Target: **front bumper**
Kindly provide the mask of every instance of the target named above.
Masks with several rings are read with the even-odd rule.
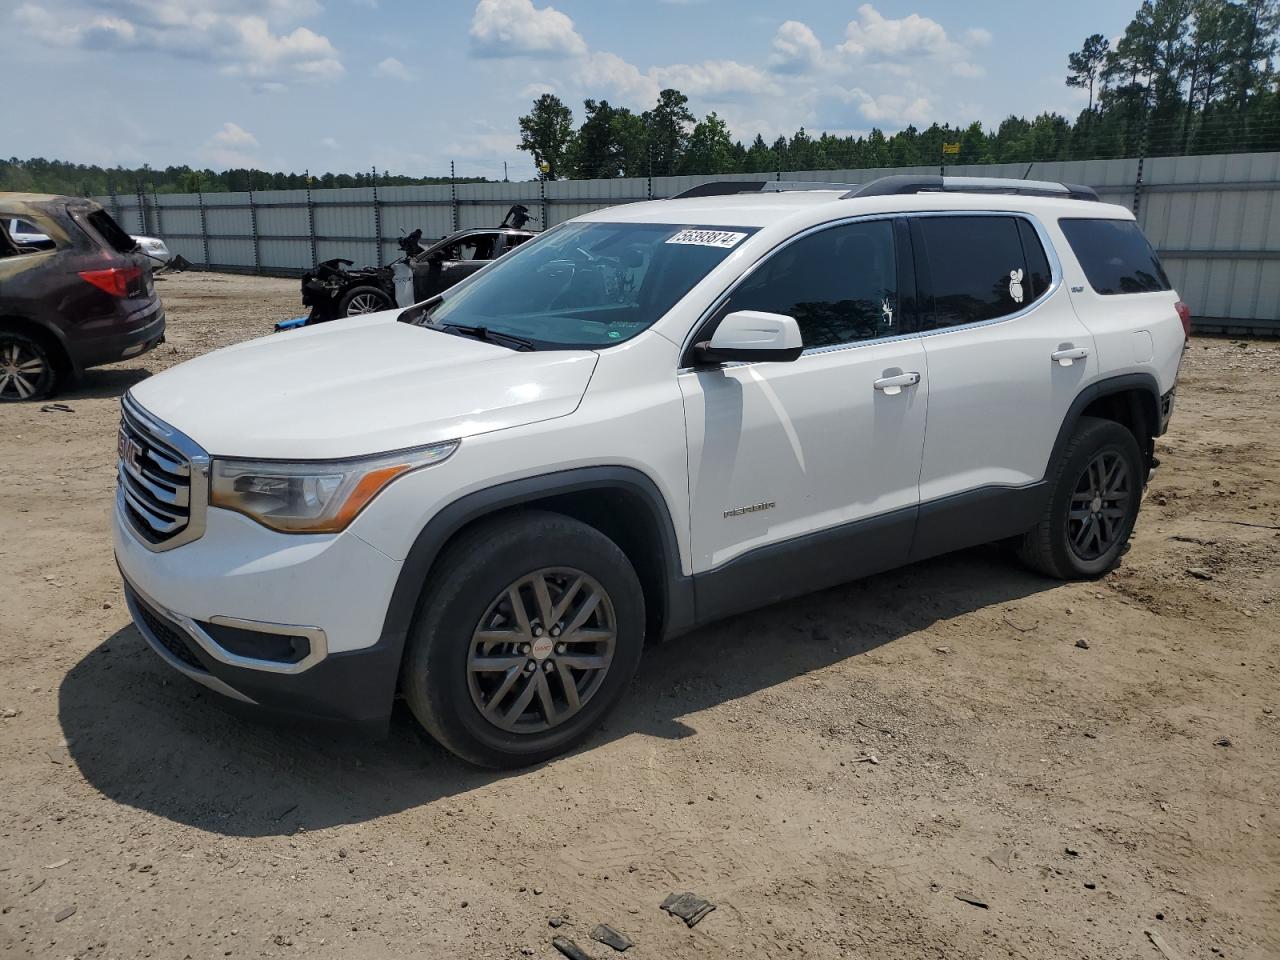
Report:
[[[137,540],[118,502],[113,519],[115,549],[130,612],[142,637],[170,667],[235,702],[320,724],[336,724],[376,736],[385,730],[392,706],[404,637],[383,635],[382,626],[400,565],[349,533],[320,537],[300,537],[274,533],[237,514],[211,508],[204,537],[170,551],[154,553]],[[298,634],[308,637],[307,655],[295,663],[271,662],[235,652],[215,639],[210,624],[254,625],[265,636]]]

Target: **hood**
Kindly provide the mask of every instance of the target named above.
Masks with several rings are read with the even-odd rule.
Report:
[[[185,433],[212,455],[278,459],[322,459],[363,455],[465,437],[568,415],[577,408],[598,358],[592,351],[516,352],[508,348],[396,322],[397,312],[390,311],[273,335],[208,353],[136,384],[129,393],[143,408]]]

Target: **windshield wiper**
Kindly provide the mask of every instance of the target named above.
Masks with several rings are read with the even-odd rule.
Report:
[[[519,351],[530,351],[537,350],[534,341],[514,335],[493,331],[482,325],[471,326],[449,323],[443,323],[437,329],[456,335],[472,337],[478,340],[506,346]]]

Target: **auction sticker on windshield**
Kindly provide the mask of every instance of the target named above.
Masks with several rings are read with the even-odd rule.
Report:
[[[738,232],[698,229],[682,229],[664,242],[668,244],[683,244],[707,246],[721,248],[733,248],[749,234]]]

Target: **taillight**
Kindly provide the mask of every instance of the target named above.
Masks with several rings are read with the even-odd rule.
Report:
[[[1188,305],[1182,301],[1178,301],[1175,305],[1175,309],[1181,321],[1184,331],[1185,340],[1189,340],[1191,332],[1191,311]]]
[[[138,266],[114,267],[100,270],[80,271],[81,278],[112,296],[123,298],[128,296],[128,288],[130,283],[138,279],[142,273],[142,267]]]

